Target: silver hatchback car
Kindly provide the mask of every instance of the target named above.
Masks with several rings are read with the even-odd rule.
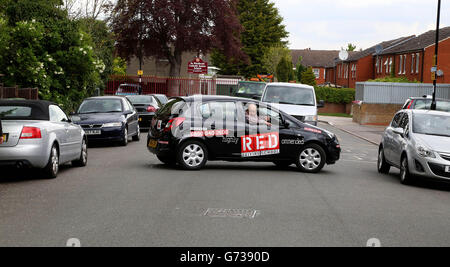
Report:
[[[450,113],[445,112],[422,110],[402,110],[396,114],[392,122],[385,132],[380,145],[378,159],[378,171],[385,174],[389,173],[391,166],[401,169],[400,170],[401,183],[405,184],[410,184],[415,177],[418,176],[437,179],[445,181],[450,181]]]
[[[0,146],[0,166],[14,166],[20,168],[38,168],[44,170],[44,174],[49,178],[56,178],[61,164],[72,162],[73,166],[84,167],[87,163],[87,140],[83,129],[79,126],[72,123],[61,109],[56,104],[45,101],[13,100],[0,100],[0,117],[2,125],[4,142]]]

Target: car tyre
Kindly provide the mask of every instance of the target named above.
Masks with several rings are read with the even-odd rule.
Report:
[[[208,152],[205,146],[201,142],[195,141],[187,141],[181,145],[177,153],[177,160],[179,164],[183,169],[188,170],[199,170],[203,168],[206,164],[208,157]]]
[[[140,141],[140,132],[141,134],[140,129],[140,128],[138,125],[137,130],[137,132],[135,136],[133,136],[133,141],[138,142]]]
[[[403,156],[401,161],[400,176],[400,182],[405,185],[409,185],[412,184],[413,180],[413,177],[410,172],[409,169],[408,157],[406,155],[404,156]]]
[[[120,144],[120,145],[125,147],[126,146],[128,145],[128,129],[127,126],[124,130],[123,137],[122,137],[123,139]]]
[[[75,161],[72,162],[72,165],[76,167],[84,167],[87,165],[88,155],[87,144],[86,139],[83,138],[81,150],[81,154],[79,159]]]
[[[318,173],[322,170],[325,165],[326,161],[326,154],[323,148],[316,144],[308,144],[302,148],[299,153],[295,162],[299,170],[306,173]]]
[[[158,160],[162,162],[163,164],[168,165],[175,165],[177,160],[172,157],[165,157],[157,155]]]
[[[378,155],[378,162],[377,164],[378,168],[378,172],[382,174],[389,174],[391,166],[387,163],[386,158],[385,160],[384,149],[382,148],[380,148]]]
[[[44,169],[44,175],[49,179],[53,179],[57,177],[58,176],[59,168],[59,154],[58,149],[56,144],[54,144],[51,149],[50,152],[49,160],[47,165]]]

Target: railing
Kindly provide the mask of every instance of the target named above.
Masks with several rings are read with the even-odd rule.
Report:
[[[363,103],[378,104],[404,104],[407,99],[411,97],[420,97],[426,95],[432,95],[433,91],[433,84],[407,83],[389,83],[367,82],[356,83],[356,101],[362,101]],[[450,99],[450,84],[439,84],[437,87],[437,98]]]
[[[22,98],[32,100],[36,100],[39,98],[38,89],[36,88],[20,88],[16,86],[17,87],[4,87],[0,84],[0,99],[15,98]]]
[[[239,81],[238,79],[225,79],[203,78],[179,78],[163,77],[143,76],[141,82],[139,82],[139,76],[112,76],[106,86],[104,93],[107,95],[115,95],[117,92],[120,85],[124,93],[129,93],[134,92],[137,88],[141,87],[142,94],[164,94],[168,96],[187,96],[199,94],[208,95],[224,94],[226,95],[236,87]]]

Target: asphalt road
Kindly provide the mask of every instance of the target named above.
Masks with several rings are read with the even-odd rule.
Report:
[[[320,125],[338,134],[343,148],[342,160],[336,165],[326,167],[322,173],[315,175],[300,173],[293,167],[289,169],[279,169],[270,163],[241,163],[209,162],[206,169],[199,172],[189,172],[168,168],[147,152],[144,138],[140,143],[133,142],[127,147],[97,147],[89,149],[89,163],[87,168],[64,167],[56,180],[46,180],[31,172],[0,172],[0,246],[65,246],[69,238],[78,238],[83,246],[219,246],[224,247],[247,246],[366,246],[368,240],[374,238],[380,240],[382,246],[450,246],[450,186],[429,182],[419,182],[413,186],[404,186],[399,183],[398,171],[392,171],[390,175],[379,175],[376,170],[377,147],[329,126]]]

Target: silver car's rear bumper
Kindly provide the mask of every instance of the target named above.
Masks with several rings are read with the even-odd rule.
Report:
[[[29,167],[39,168],[43,168],[47,165],[49,158],[49,152],[45,144],[41,144],[24,142],[20,141],[18,145],[14,147],[0,147],[0,165],[15,165],[21,162],[25,165],[30,165]]]

